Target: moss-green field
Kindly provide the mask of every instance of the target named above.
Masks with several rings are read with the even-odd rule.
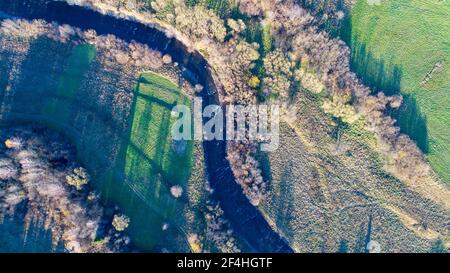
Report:
[[[413,138],[421,149],[426,153],[429,161],[435,171],[446,183],[450,183],[450,172],[447,168],[450,164],[450,67],[449,63],[450,49],[450,2],[434,0],[384,0],[378,5],[369,5],[367,0],[359,0],[352,9],[351,16],[351,44],[353,55],[353,68],[369,85],[382,89],[389,94],[401,92],[405,98],[405,103],[399,113],[394,113],[402,130]],[[423,80],[438,62],[443,62],[443,68],[432,73],[430,79],[426,84],[422,84]]]

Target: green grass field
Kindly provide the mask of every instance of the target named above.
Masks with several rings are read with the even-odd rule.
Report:
[[[359,0],[352,10],[351,15],[351,44],[353,55],[353,68],[369,85],[382,89],[389,94],[400,92],[405,96],[405,103],[400,112],[393,115],[398,119],[401,130],[413,138],[421,149],[425,152],[433,168],[446,183],[450,183],[450,172],[447,168],[450,164],[450,66],[450,2],[433,0],[384,0],[378,5],[369,5],[366,0]],[[438,62],[444,62],[443,70],[432,72],[430,81],[423,85],[422,81]]]
[[[153,245],[157,243],[162,235],[161,227],[164,221],[170,221],[170,217],[176,214],[177,202],[182,202],[173,198],[170,193],[170,187],[174,185],[181,185],[185,189],[191,172],[193,153],[193,142],[187,143],[186,149],[182,155],[178,154],[171,148],[170,130],[175,118],[171,116],[171,109],[177,104],[184,104],[189,105],[188,100],[173,83],[153,73],[144,73],[137,84],[130,122],[130,138],[123,143],[122,148],[123,156],[119,156],[118,166],[123,166],[123,173],[126,177],[125,190],[130,190],[139,198],[138,205],[126,198],[121,201],[121,208],[132,213],[134,225],[129,227],[136,234],[141,234],[137,239],[142,243]],[[143,202],[157,213],[149,213],[139,202]],[[114,194],[121,193],[124,191],[107,189]],[[122,200],[119,195],[114,200]]]

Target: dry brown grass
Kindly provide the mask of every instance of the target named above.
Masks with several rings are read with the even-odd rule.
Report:
[[[290,124],[283,124],[281,128],[280,147],[276,152],[266,155],[266,174],[269,178],[271,191],[268,198],[262,207],[270,222],[287,238],[294,249],[301,252],[334,252],[346,248],[350,252],[363,252],[369,240],[375,240],[380,243],[383,252],[421,252],[430,251],[432,245],[437,238],[448,240],[448,219],[449,211],[445,204],[445,191],[435,190],[428,188],[429,195],[407,185],[385,172],[380,158],[373,148],[375,143],[373,136],[357,128],[342,129],[340,138],[339,151],[336,151],[337,139],[332,137],[336,124],[330,117],[322,113],[317,106],[319,99],[314,95],[306,91],[301,91],[295,100],[299,109],[297,121]]]

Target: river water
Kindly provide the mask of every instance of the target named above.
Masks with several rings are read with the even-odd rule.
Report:
[[[64,2],[41,0],[1,0],[0,7],[0,12],[14,16],[29,19],[43,19],[47,21],[55,21],[61,24],[68,24],[84,30],[93,29],[100,35],[112,34],[126,41],[134,40],[147,45],[152,48],[171,55],[174,61],[179,63],[185,72],[186,78],[193,84],[198,83],[206,87],[202,95],[204,104],[219,103],[208,64],[202,56],[195,52],[189,53],[186,47],[174,38],[169,38],[161,31],[137,22],[121,19],[76,6],[69,5]],[[204,147],[206,163],[209,180],[214,191],[213,198],[220,202],[222,208],[234,231],[249,244],[254,252],[292,252],[292,250],[284,239],[273,230],[259,210],[251,204],[244,194],[240,185],[236,183],[235,179],[226,156],[226,141],[204,141]]]

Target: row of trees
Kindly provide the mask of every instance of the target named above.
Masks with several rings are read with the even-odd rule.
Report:
[[[94,45],[98,50],[102,50],[103,55],[112,62],[122,65],[132,65],[141,68],[149,68],[156,69],[160,68],[165,64],[171,64],[171,57],[168,55],[164,56],[158,51],[152,50],[146,45],[132,41],[129,43],[119,39],[112,35],[98,36],[94,30],[81,31],[80,29],[67,25],[59,25],[55,23],[48,23],[42,20],[34,20],[30,21],[21,19],[7,19],[2,21],[0,29],[0,33],[12,37],[19,39],[32,39],[41,36],[45,36],[56,41],[65,43],[69,41],[77,43],[88,43]]]
[[[256,143],[249,141],[234,141],[228,143],[227,147],[228,151],[228,159],[232,168],[234,175],[243,188],[244,192],[252,204],[256,206],[260,204],[264,199],[267,192],[267,183],[264,181],[258,160],[257,161],[254,155],[256,152],[257,147]]]
[[[233,236],[233,232],[228,221],[224,218],[224,213],[219,204],[217,204],[214,202],[210,202],[206,207],[207,211],[205,214],[206,226],[206,230],[205,237],[213,242],[214,246],[219,252],[224,253],[239,253],[240,249],[237,247],[236,242]]]
[[[202,202],[202,214],[204,218],[205,226],[197,232],[192,231],[187,238],[191,248],[194,253],[198,253],[202,252],[207,253],[213,252],[230,253],[237,253],[241,251],[238,246],[229,222],[225,217],[224,213],[219,203],[210,198],[213,191],[208,181],[205,181],[204,186],[205,193],[208,200],[203,204]],[[166,223],[163,226],[163,230],[168,227]]]

